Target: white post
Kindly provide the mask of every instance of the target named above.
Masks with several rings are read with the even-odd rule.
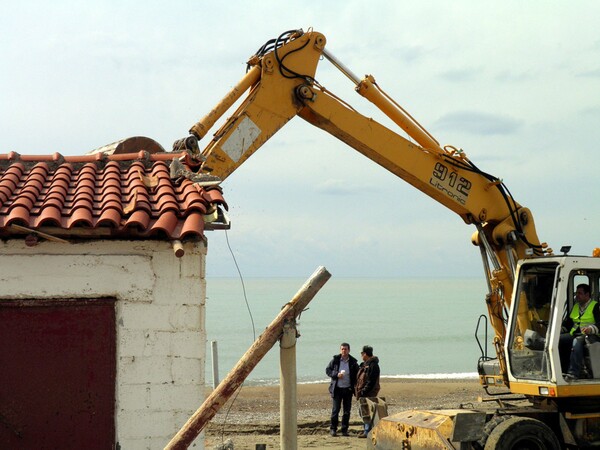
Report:
[[[283,327],[283,333],[280,339],[280,426],[280,448],[283,450],[297,450],[297,384],[296,361],[296,340],[297,334],[295,317],[287,319]]]
[[[211,343],[211,349],[212,371],[212,381],[213,389],[216,389],[219,383],[218,364],[218,356],[217,341],[212,340]]]

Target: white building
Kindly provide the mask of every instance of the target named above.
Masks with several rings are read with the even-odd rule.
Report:
[[[203,230],[227,227],[219,206],[226,206],[219,187],[198,187],[189,180],[170,180],[168,162],[176,155],[193,164],[185,154],[148,153],[116,154],[79,157],[0,155],[0,367],[2,382],[0,386],[0,448],[39,448],[41,442],[49,448],[124,449],[162,449],[203,401],[206,336],[204,323],[206,238]],[[195,448],[204,447],[200,437]]]

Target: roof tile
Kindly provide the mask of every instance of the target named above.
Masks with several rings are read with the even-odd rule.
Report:
[[[220,188],[215,186],[202,188],[185,179],[179,185],[170,179],[169,164],[172,159],[187,156],[183,153],[150,153],[142,151],[135,153],[106,155],[98,153],[80,156],[64,156],[57,153],[50,155],[20,155],[15,152],[0,155],[0,237],[4,238],[23,234],[9,226],[15,224],[32,229],[50,227],[56,235],[74,235],[83,238],[95,238],[138,239],[143,238],[170,239],[197,238],[203,236],[205,227],[204,215],[216,206],[227,207]],[[99,228],[105,229],[101,234],[94,231]]]
[[[49,204],[43,208],[34,220],[33,224],[33,228],[37,228],[43,226],[54,226],[61,227],[61,210],[60,206],[56,206]]]

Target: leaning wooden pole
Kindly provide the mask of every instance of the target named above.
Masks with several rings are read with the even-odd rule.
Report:
[[[164,450],[180,450],[187,449],[200,433],[209,421],[238,389],[248,375],[278,340],[282,334],[286,320],[297,318],[332,275],[321,265],[310,277],[296,294],[290,302],[285,305],[277,316],[247,351],[225,378],[184,425],[166,446]]]

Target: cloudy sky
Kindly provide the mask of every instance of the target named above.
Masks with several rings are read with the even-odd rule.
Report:
[[[503,179],[517,201],[533,210],[540,238],[557,250],[563,245],[573,245],[573,253],[589,255],[600,242],[599,176],[600,104],[600,3],[595,1],[460,1],[306,1],[300,2],[272,1],[111,1],[3,2],[0,18],[0,152],[79,154],[129,136],[144,135],[156,140],[168,149],[244,75],[246,59],[266,41],[289,29],[311,27],[327,35],[327,48],[357,74],[373,74],[380,85],[443,143],[462,148],[480,168]],[[469,243],[473,228],[464,224],[459,217],[324,132],[296,117],[223,183],[232,222],[230,232],[209,232],[208,276],[237,276],[227,238],[244,276],[296,276],[305,278],[322,264],[336,277],[479,276],[482,272],[478,250]],[[316,75],[319,82],[365,114],[386,123],[385,119],[354,91],[352,85],[323,60]]]

